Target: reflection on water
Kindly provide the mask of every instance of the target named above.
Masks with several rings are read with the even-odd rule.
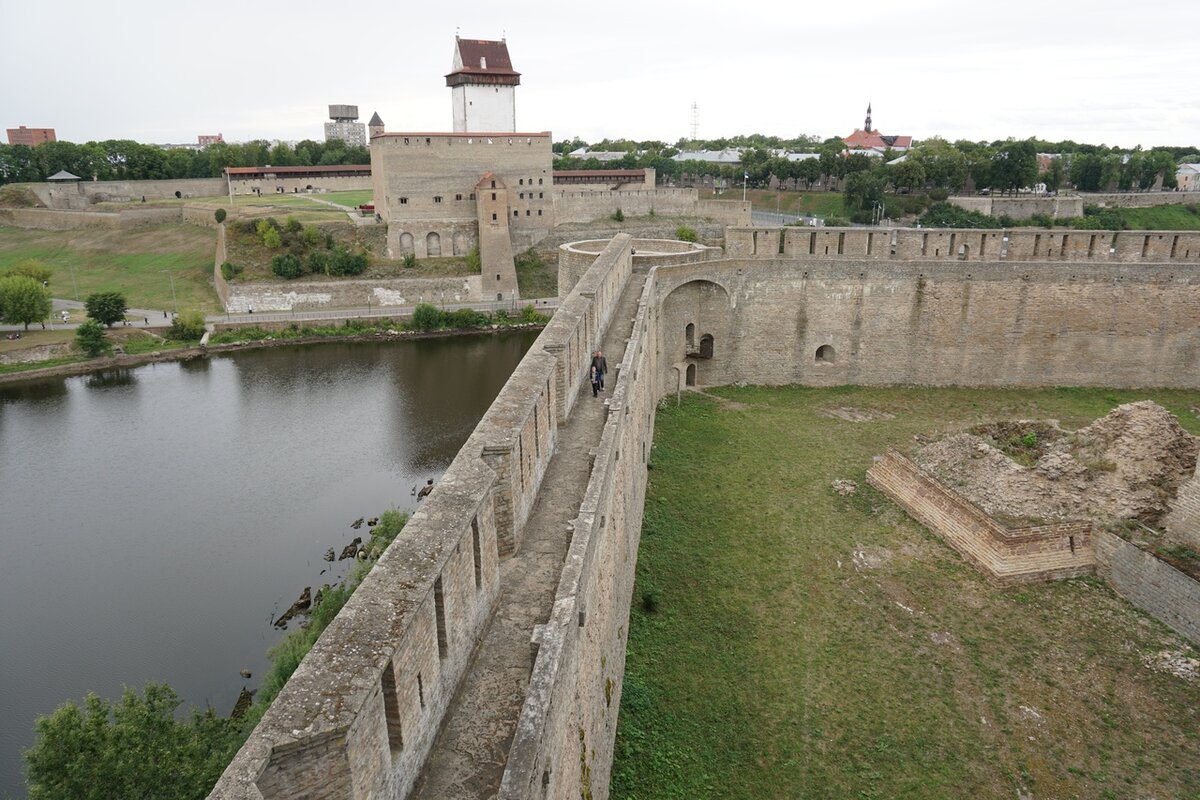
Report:
[[[276,348],[0,387],[0,606],[8,611],[0,620],[0,795],[22,796],[20,750],[31,743],[33,717],[92,690],[108,698],[148,680],[168,681],[189,701],[228,713],[243,683],[237,671],[251,668],[255,683],[266,667],[265,650],[280,637],[268,622],[306,587],[335,581],[349,562],[326,564],[321,556],[328,547],[342,548],[355,534],[349,523],[393,507],[413,508],[412,487],[443,471],[534,338],[531,332],[388,343],[340,343]]]

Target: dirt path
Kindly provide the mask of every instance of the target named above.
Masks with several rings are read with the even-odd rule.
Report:
[[[613,384],[599,398],[592,398],[590,384],[585,382],[570,418],[559,431],[559,440],[525,530],[520,551],[501,565],[501,586],[497,609],[448,712],[413,794],[413,799],[488,798],[497,792],[534,663],[530,641],[534,626],[548,621],[561,568],[569,543],[566,524],[578,514],[590,473],[590,451],[598,445],[604,424],[604,403]],[[621,361],[646,276],[634,273],[626,287],[601,346],[612,369]]]

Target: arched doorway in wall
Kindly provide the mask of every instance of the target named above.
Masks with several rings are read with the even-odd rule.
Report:
[[[453,233],[453,255],[458,256],[463,256],[467,255],[469,251],[466,234],[461,231]]]
[[[426,237],[426,251],[428,257],[441,256],[441,246],[440,235],[435,232],[430,232]]]
[[[815,359],[817,363],[834,363],[836,356],[835,350],[832,345],[825,344],[818,347],[815,354]]]
[[[410,233],[405,232],[400,235],[399,241],[401,254],[406,255],[414,253],[414,236]]]
[[[717,386],[737,379],[735,367],[738,353],[734,351],[734,311],[730,293],[723,285],[712,280],[697,279],[688,281],[668,291],[660,305],[660,351],[667,355],[662,367],[678,366],[684,377],[692,377],[688,385]],[[723,344],[718,352],[714,343],[719,339]],[[670,381],[670,375],[663,373],[663,381]]]

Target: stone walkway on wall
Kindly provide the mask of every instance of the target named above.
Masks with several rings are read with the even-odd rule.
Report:
[[[558,433],[557,449],[551,460],[525,531],[519,552],[501,564],[501,583],[497,609],[447,715],[411,797],[426,800],[490,797],[497,793],[534,662],[530,640],[535,625],[548,621],[561,570],[569,545],[568,522],[576,517],[589,480],[592,450],[598,445],[604,425],[604,404],[615,382],[615,369],[622,359],[646,276],[634,273],[625,288],[601,345],[609,366],[605,392],[595,399],[586,380],[571,416]]]

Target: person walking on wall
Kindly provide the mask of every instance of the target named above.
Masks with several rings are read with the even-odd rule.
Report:
[[[592,364],[589,369],[589,377],[593,392],[593,397],[597,397],[600,387],[600,380],[601,382],[600,374],[595,364]]]
[[[591,364],[596,371],[598,379],[599,388],[603,391],[604,385],[604,377],[607,371],[607,362],[601,351],[597,350],[594,355]]]

